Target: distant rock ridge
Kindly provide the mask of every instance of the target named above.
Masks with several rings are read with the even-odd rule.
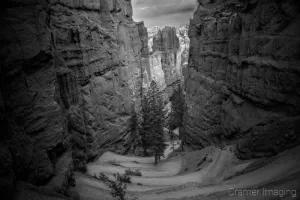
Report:
[[[153,50],[153,41],[155,34],[156,36],[158,32],[163,30],[165,28],[171,29],[174,28],[176,29],[176,34],[179,39],[179,46],[182,50],[183,47],[189,47],[189,39],[188,35],[189,25],[185,25],[175,28],[176,27],[161,26],[157,26],[146,29],[148,30],[148,47],[150,54]],[[187,49],[188,51],[188,48]]]
[[[163,29],[159,29],[157,33],[157,34],[154,35],[153,40],[153,47],[152,47],[154,52],[157,51],[164,51],[176,49],[179,49],[179,39],[177,36],[176,32],[176,28],[172,27],[164,27]]]

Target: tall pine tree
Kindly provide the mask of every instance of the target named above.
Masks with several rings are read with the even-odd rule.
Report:
[[[151,111],[149,104],[148,92],[144,94],[142,101],[142,112],[143,120],[141,126],[141,130],[139,131],[141,139],[141,143],[144,150],[144,156],[148,156],[147,149],[149,149],[151,146],[151,144],[148,140],[148,135],[151,134],[151,126],[150,119],[151,121],[150,113],[150,109]]]
[[[133,155],[135,152],[135,150],[137,146],[141,145],[141,139],[138,132],[139,132],[138,128],[139,124],[138,126],[138,121],[137,114],[136,114],[134,106],[132,104],[131,121],[131,137],[130,139],[133,150]]]
[[[155,165],[160,158],[160,157],[164,155],[164,151],[166,147],[164,134],[163,129],[164,119],[163,104],[162,99],[160,95],[159,89],[155,81],[152,81],[149,89],[147,93],[143,99],[143,106],[142,110],[143,116],[143,123],[142,138],[144,150],[144,153],[147,153],[147,149],[151,149],[155,157]]]
[[[184,99],[182,89],[180,85],[179,85],[178,89],[174,91],[174,92],[170,100],[172,104],[172,106],[169,123],[169,129],[173,130],[178,127],[180,127],[182,126],[183,116],[183,111]]]
[[[170,100],[172,103],[172,107],[169,122],[169,129],[172,133],[175,128],[179,128],[179,136],[182,141],[182,147],[183,149],[183,144],[185,133],[184,135],[183,122],[183,112],[185,104],[184,97],[184,96],[181,85],[179,85],[177,90],[175,90]]]
[[[161,159],[159,158],[164,155],[164,151],[166,147],[164,133],[163,129],[164,121],[163,103],[162,98],[160,94],[158,86],[155,81],[152,81],[150,85],[150,90],[149,101],[150,105],[152,108],[152,113],[151,113],[153,118],[152,135],[151,141],[152,141],[153,150],[155,158],[155,164],[157,164],[157,161]]]

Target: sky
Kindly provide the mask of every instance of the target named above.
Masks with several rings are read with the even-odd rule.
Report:
[[[138,22],[140,21],[144,21],[147,28],[158,26],[175,26],[177,27],[182,25],[189,24],[189,19],[192,18],[193,14],[196,9],[198,4],[196,0],[132,0],[133,12],[133,19]]]

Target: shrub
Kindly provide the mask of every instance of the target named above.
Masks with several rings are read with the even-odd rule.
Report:
[[[129,175],[123,174],[125,175],[120,175],[118,172],[117,174],[113,174],[116,179],[117,180],[121,182],[127,183],[131,183],[131,177],[127,176]]]
[[[134,171],[130,170],[132,169],[128,169],[126,170],[125,171],[125,175],[132,176],[142,176],[142,174],[139,169],[137,169]]]
[[[114,175],[115,179],[116,177],[116,181],[110,180],[107,176],[102,173],[100,173],[100,175],[98,179],[104,182],[111,190],[111,194],[113,197],[117,197],[118,200],[125,200],[125,196],[126,192],[125,190],[127,187],[125,183],[119,180],[121,179],[117,178],[121,176],[119,173],[115,174]]]
[[[113,175],[116,180],[114,181],[109,179],[105,174],[101,173],[100,174],[98,178],[94,173],[94,177],[104,182],[104,184],[108,186],[110,188],[111,192],[110,194],[114,197],[115,197],[119,200],[138,200],[138,197],[134,196],[130,198],[129,197],[125,198],[126,192],[127,191],[125,191],[127,187],[126,183],[131,183],[131,178],[124,174],[125,175],[121,175],[118,173],[113,174]]]

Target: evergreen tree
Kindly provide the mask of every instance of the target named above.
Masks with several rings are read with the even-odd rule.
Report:
[[[172,102],[172,106],[171,111],[169,125],[169,129],[173,130],[178,127],[180,127],[182,126],[183,116],[183,111],[184,99],[182,90],[180,84],[178,88],[178,89],[174,91],[174,92],[170,100]]]
[[[150,109],[149,104],[148,93],[145,93],[142,100],[142,113],[143,119],[140,131],[139,131],[141,139],[141,143],[144,150],[144,156],[148,156],[147,149],[150,148],[150,144],[147,137],[150,133],[151,126],[150,121]]]
[[[173,131],[169,128],[168,132],[170,139],[171,144],[173,144],[173,149],[174,147],[174,135]]]
[[[135,111],[134,106],[132,106],[131,121],[131,136],[130,140],[133,148],[133,155],[135,151],[135,150],[138,145],[140,145],[141,141],[140,143],[140,138],[138,132],[138,120],[137,115]]]
[[[184,126],[181,124],[179,131],[179,136],[182,142],[181,147],[182,147],[182,151],[184,151],[184,146],[186,138],[186,134]],[[187,110],[188,109],[187,106],[186,101],[183,101],[183,110]],[[182,116],[182,121],[184,117],[185,116]]]
[[[185,104],[183,92],[181,86],[182,85],[179,85],[177,90],[175,90],[170,100],[172,103],[172,108],[169,121],[169,130],[171,130],[171,131],[178,127],[179,127],[179,136],[182,141],[182,149],[183,147],[184,136],[183,123],[182,125],[183,119],[183,112]]]
[[[164,155],[164,151],[166,147],[163,131],[164,118],[163,105],[162,99],[160,95],[159,89],[155,81],[152,81],[149,89],[147,93],[143,99],[143,106],[142,110],[143,116],[143,122],[142,124],[143,128],[142,133],[142,137],[144,152],[146,155],[148,149],[152,149],[155,157],[155,165],[160,158],[160,157]]]
[[[164,132],[163,129],[164,119],[163,104],[159,89],[155,81],[152,81],[150,85],[149,96],[149,104],[151,109],[150,113],[151,117],[151,122],[150,120],[151,126],[151,132],[149,140],[150,140],[152,144],[150,145],[153,147],[153,151],[155,158],[155,164],[157,164],[157,161],[161,159],[159,158],[164,155],[164,151],[166,147],[165,142]]]

